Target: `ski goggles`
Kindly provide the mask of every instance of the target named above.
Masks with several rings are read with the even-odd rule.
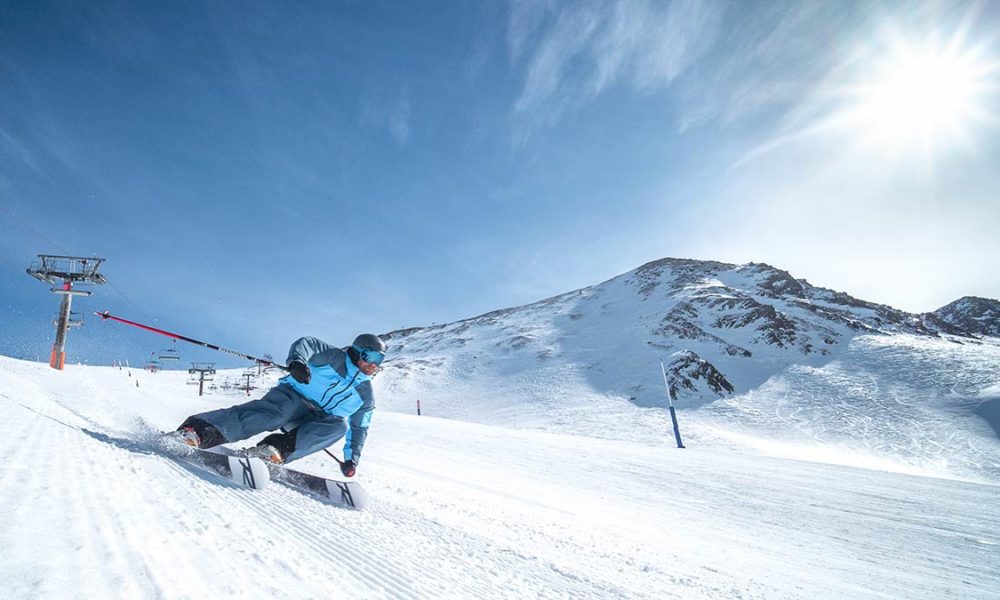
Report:
[[[360,348],[352,344],[352,348],[357,351],[361,360],[368,363],[372,363],[377,365],[381,365],[385,358],[385,353],[369,348]]]

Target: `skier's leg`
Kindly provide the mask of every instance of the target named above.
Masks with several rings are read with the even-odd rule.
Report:
[[[194,415],[185,421],[185,425],[193,426],[201,438],[200,448],[208,448],[224,443],[242,440],[262,432],[277,429],[296,416],[304,402],[281,386],[277,386],[269,391],[260,399],[223,409],[216,410]]]
[[[324,415],[317,418],[307,420],[289,434],[275,434],[264,439],[261,443],[268,443],[281,451],[284,461],[288,462],[316,452],[333,444],[344,437],[348,427],[346,418],[332,415]]]

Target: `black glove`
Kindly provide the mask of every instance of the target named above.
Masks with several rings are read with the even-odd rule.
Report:
[[[298,382],[304,384],[308,384],[311,379],[311,373],[309,367],[305,364],[301,362],[293,362],[288,367],[289,374]]]
[[[354,462],[350,460],[340,463],[340,468],[344,476],[349,477],[353,477],[356,472],[356,466]]]

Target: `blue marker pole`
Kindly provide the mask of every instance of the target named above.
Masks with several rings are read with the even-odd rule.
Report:
[[[670,415],[672,420],[673,428],[678,449],[684,449],[685,447],[682,442],[675,410],[664,366],[662,361],[660,361],[661,367],[661,371],[663,375],[669,406]]]

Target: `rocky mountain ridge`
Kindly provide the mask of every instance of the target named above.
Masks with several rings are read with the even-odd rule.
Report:
[[[938,322],[950,327],[960,335],[970,335],[1000,337],[1000,301],[994,299],[966,296],[955,301],[931,313]]]
[[[964,298],[932,313],[914,314],[813,285],[784,271],[763,263],[736,264],[665,257],[604,282],[523,306],[504,309],[448,324],[399,330],[384,334],[392,349],[392,365],[406,373],[418,368],[426,378],[435,370],[476,363],[486,373],[541,373],[554,361],[566,365],[603,392],[624,396],[643,406],[662,402],[662,388],[655,391],[656,362],[663,361],[672,377],[671,391],[693,400],[706,401],[752,389],[789,365],[800,364],[818,366],[831,361],[855,336],[906,334],[951,340],[956,343],[979,343],[981,336],[995,336],[1000,329],[996,300]]]

